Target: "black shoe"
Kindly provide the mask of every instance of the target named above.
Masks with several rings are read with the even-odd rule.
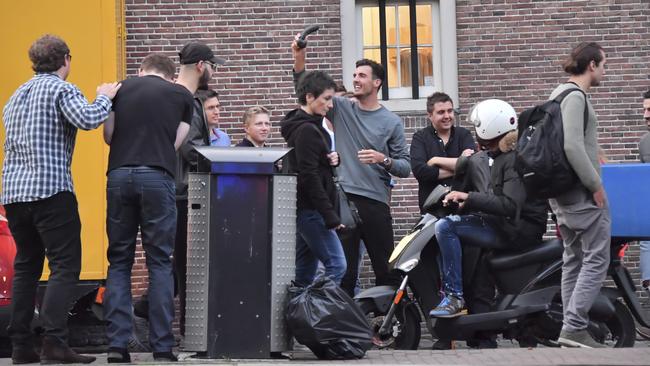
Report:
[[[170,351],[166,352],[153,352],[154,361],[163,362],[177,362],[178,360],[177,356],[176,356]]]
[[[432,349],[435,350],[451,350],[452,348],[452,341],[450,340],[438,340],[433,344]]]
[[[11,356],[13,364],[25,364],[36,363],[40,362],[40,356],[36,352],[32,346],[20,346],[14,345],[12,349],[12,354]]]
[[[87,364],[96,360],[97,357],[80,355],[73,350],[69,348],[69,346],[63,342],[53,337],[45,336],[43,340],[40,358],[42,365],[51,364],[80,363]]]
[[[122,348],[111,347],[108,351],[107,356],[107,362],[110,363],[130,363],[131,361],[130,355],[126,349]]]
[[[467,346],[474,349],[494,349],[498,348],[498,345],[495,339],[470,339],[472,340],[467,340]]]

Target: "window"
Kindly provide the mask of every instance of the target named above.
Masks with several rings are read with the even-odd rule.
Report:
[[[385,41],[386,55],[385,65],[388,82],[388,99],[412,98],[431,94],[435,89],[434,65],[433,58],[435,49],[433,39],[434,7],[433,3],[421,4],[412,3],[415,8],[415,21],[411,23],[411,10],[409,4],[394,3],[385,5]],[[362,25],[361,36],[362,57],[372,59],[382,64],[382,53],[380,14],[380,5],[360,5]],[[417,88],[412,87],[415,76],[417,80]],[[418,54],[414,61],[411,56],[414,51]],[[416,76],[411,72],[416,67]],[[411,34],[411,30],[415,30],[415,35]]]
[[[343,80],[346,87],[351,88],[355,61],[362,58],[372,59],[383,64],[387,73],[387,79],[380,93],[383,104],[393,111],[424,110],[426,106],[426,97],[436,91],[445,91],[457,103],[458,87],[456,41],[456,0],[341,0],[341,24]]]

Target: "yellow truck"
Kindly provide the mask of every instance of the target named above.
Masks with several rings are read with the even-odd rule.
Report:
[[[0,25],[3,36],[4,56],[0,58],[1,79],[0,102],[3,107],[13,92],[33,75],[27,52],[32,42],[44,34],[54,34],[61,37],[66,41],[74,56],[68,81],[78,86],[91,102],[95,97],[95,89],[100,83],[121,80],[125,75],[125,58],[124,7],[123,0],[70,0],[60,1],[23,0],[0,2]],[[71,331],[71,344],[76,345],[91,345],[97,341],[91,332],[103,333],[104,326],[88,311],[97,298],[98,288],[103,285],[107,273],[105,216],[106,206],[105,194],[108,147],[103,143],[101,128],[94,131],[79,131],[72,164],[73,179],[78,200],[82,226],[82,271],[71,319],[71,327],[86,328]],[[10,268],[3,268],[0,262],[0,307],[0,344],[6,344],[6,325],[10,300],[11,280],[5,273],[12,272]],[[44,284],[48,278],[48,269],[46,263],[42,280]],[[4,143],[4,126],[0,130],[0,140]],[[3,149],[0,153],[0,165],[5,154]],[[11,261],[5,260],[4,266],[11,266]],[[6,255],[11,251],[5,250]]]

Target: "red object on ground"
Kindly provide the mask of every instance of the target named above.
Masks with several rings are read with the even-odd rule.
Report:
[[[0,206],[0,306],[7,306],[11,303],[12,293],[12,282],[14,274],[13,264],[16,253],[16,248],[14,240],[9,229],[7,219],[4,217],[5,213],[4,207]]]

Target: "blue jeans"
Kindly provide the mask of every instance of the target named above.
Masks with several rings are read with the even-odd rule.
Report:
[[[482,217],[475,215],[452,215],[441,219],[435,223],[435,235],[439,246],[441,261],[441,269],[443,290],[446,295],[453,295],[459,297],[463,297],[462,262],[462,254],[461,241],[467,241],[474,245],[485,247],[493,247],[496,242],[496,231],[486,223]]]
[[[346,271],[346,261],[341,243],[334,229],[327,229],[323,217],[316,210],[300,209],[297,212],[296,262],[296,284],[300,286],[308,286],[313,282],[319,261],[323,263],[325,267],[325,275],[329,277],[339,285]]]
[[[650,280],[650,241],[640,241],[640,264],[639,262],[641,273],[641,281]]]
[[[174,344],[174,338],[172,332],[172,322],[174,317],[172,259],[176,228],[175,184],[172,176],[160,169],[140,166],[119,168],[109,172],[107,186],[107,230],[109,245],[107,253],[109,264],[107,279],[105,302],[105,316],[108,322],[107,333],[110,347],[126,348],[132,333],[132,316],[131,273],[134,260],[137,234],[140,229],[143,248],[145,252],[149,278],[148,296],[149,300],[149,342],[154,352],[170,352]]]

